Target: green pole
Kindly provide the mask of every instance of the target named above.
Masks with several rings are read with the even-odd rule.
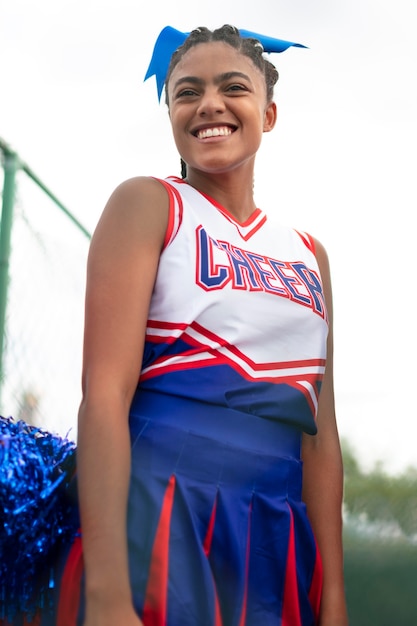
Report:
[[[38,186],[65,214],[77,227],[88,239],[91,239],[91,234],[79,221],[62,203],[39,178],[31,169],[27,164],[21,163],[20,167]]]
[[[16,173],[19,166],[17,154],[12,151],[8,150],[4,152],[3,167],[4,171],[3,194],[2,210],[0,226],[0,401],[4,374],[4,354],[6,323],[7,295],[9,283],[9,265],[11,246],[11,236],[13,216],[13,211],[15,195],[15,183]]]

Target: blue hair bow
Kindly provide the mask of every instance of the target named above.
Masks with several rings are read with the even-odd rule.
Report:
[[[182,45],[190,33],[188,32],[184,33],[175,29],[170,26],[166,26],[160,33],[156,41],[150,63],[144,79],[145,81],[155,74],[157,84],[158,98],[160,100],[166,77],[171,57],[175,50]],[[240,35],[245,38],[256,38],[262,45],[265,52],[270,53],[272,52],[279,53],[284,51],[291,46],[303,48],[307,47],[301,44],[287,41],[266,36],[246,30],[239,29]]]

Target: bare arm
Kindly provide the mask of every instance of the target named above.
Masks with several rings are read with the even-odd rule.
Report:
[[[330,274],[327,255],[320,243],[316,241],[318,258],[329,316],[329,331],[326,369],[319,400],[319,407],[317,419],[318,432],[316,436],[304,435],[302,449],[304,469],[303,498],[306,504],[309,517],[317,539],[322,558],[324,574],[320,626],[347,626],[348,622],[344,590],[343,567],[342,526],[343,472],[341,452],[336,422],[333,380],[333,361],[332,300]]]
[[[140,372],[148,310],[167,223],[168,203],[166,192],[155,180],[138,178],[127,181],[117,188],[109,200],[92,239],[88,263],[85,320],[83,371],[83,396],[79,413],[78,438],[78,478],[86,579],[87,612],[85,626],[104,626],[122,623],[126,626],[136,626],[142,623],[133,611],[128,573],[128,559],[126,533],[126,514],[130,467],[130,446],[128,426],[128,412]]]

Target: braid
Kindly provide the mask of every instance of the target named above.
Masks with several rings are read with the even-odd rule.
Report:
[[[180,160],[181,172],[181,178],[184,179],[187,177],[187,165],[185,161],[181,158]]]
[[[274,87],[278,80],[279,76],[278,72],[275,66],[263,56],[264,49],[261,43],[255,38],[243,38],[236,27],[226,24],[219,28],[212,31],[205,27],[200,27],[193,30],[182,45],[173,53],[168,70],[165,83],[165,102],[169,107],[168,92],[167,86],[173,70],[189,49],[201,43],[216,42],[223,42],[231,46],[252,60],[254,64],[261,72],[264,76],[266,88],[267,101],[269,102],[273,99]],[[186,176],[186,165],[181,159],[181,174],[184,179]]]

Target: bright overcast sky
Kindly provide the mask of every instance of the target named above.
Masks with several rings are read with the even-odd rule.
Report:
[[[10,143],[35,172],[88,228],[93,229],[108,195],[121,180],[137,174],[164,176],[179,173],[179,160],[171,137],[165,106],[158,104],[154,79],[142,83],[157,34],[167,24],[186,32],[199,25],[217,27],[223,23],[308,45],[308,50],[294,48],[271,58],[281,72],[276,95],[279,110],[278,126],[265,140],[258,158],[255,186],[257,204],[287,222],[318,237],[328,249],[332,269],[335,313],[335,380],[340,434],[350,440],[366,464],[380,460],[394,472],[417,462],[417,412],[413,397],[416,383],[415,265],[416,159],[416,84],[415,19],[410,0],[259,0],[240,4],[233,0],[144,2],[137,0],[0,0],[0,137]]]

